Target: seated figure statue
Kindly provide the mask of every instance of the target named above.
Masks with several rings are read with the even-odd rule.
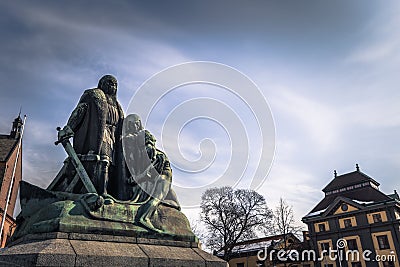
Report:
[[[172,175],[172,171],[169,160],[164,152],[156,148],[156,138],[148,131],[143,128],[140,117],[135,114],[129,114],[125,120],[125,124],[126,128],[124,132],[124,149],[127,166],[129,170],[128,183],[131,187],[131,201],[140,204],[136,217],[136,222],[154,231],[159,231],[159,229],[155,228],[150,220],[160,203],[181,210],[175,192],[171,189]]]

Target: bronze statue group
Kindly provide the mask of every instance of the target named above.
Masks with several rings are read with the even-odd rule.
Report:
[[[99,81],[97,88],[85,90],[77,106],[73,111],[65,127],[59,131],[58,142],[65,146],[67,140],[73,136],[73,146],[68,153],[70,157],[64,162],[64,166],[59,173],[50,189],[56,191],[62,191],[80,194],[88,193],[88,182],[96,192],[104,201],[99,205],[113,205],[115,201],[120,201],[132,203],[139,205],[134,221],[139,225],[155,232],[162,232],[151,224],[151,218],[161,203],[180,210],[179,204],[176,195],[171,187],[172,177],[172,170],[168,159],[164,152],[156,148],[156,139],[148,130],[144,129],[140,117],[136,114],[130,114],[125,118],[121,107],[117,100],[117,79],[110,75],[105,75]],[[72,159],[71,154],[76,155],[77,163]],[[84,179],[85,174],[88,180]]]

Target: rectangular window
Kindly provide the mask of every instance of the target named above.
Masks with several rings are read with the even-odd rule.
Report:
[[[333,264],[324,264],[324,267],[333,267]]]
[[[390,249],[390,245],[389,244],[387,235],[380,235],[382,236],[377,236],[378,246],[379,244],[379,249],[383,250],[384,249]]]
[[[352,227],[352,223],[351,219],[344,219],[344,222],[343,220],[345,228],[347,228]]]
[[[378,214],[374,214],[372,215],[374,223],[382,222],[382,218],[380,213],[376,213]]]
[[[348,240],[347,241],[347,248],[350,250],[358,250],[357,241],[356,239],[350,239]]]
[[[400,214],[397,210],[395,213],[395,215],[396,219],[400,219]]]
[[[244,267],[244,263],[237,263],[236,266],[239,267]]]
[[[328,243],[330,242],[323,242],[325,243],[320,243],[321,249],[321,254],[323,250],[324,252],[325,250],[324,255],[328,255],[329,251],[330,244]]]
[[[352,262],[351,265],[351,267],[362,267],[361,262]]]
[[[322,224],[318,224],[319,232],[325,232],[326,230],[325,224],[321,223]]]

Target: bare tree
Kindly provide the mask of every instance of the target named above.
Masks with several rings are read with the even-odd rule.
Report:
[[[288,239],[290,233],[298,237],[300,236],[303,227],[298,226],[295,221],[294,216],[293,208],[281,197],[279,203],[274,212],[274,231],[276,235],[282,235],[283,239],[283,247],[286,251],[288,247]],[[286,261],[285,264],[286,267]]]
[[[291,206],[282,198],[280,198],[278,206],[275,208],[274,213],[274,230],[275,234],[279,234],[284,236],[284,237],[290,233],[291,233],[297,236],[300,236],[302,229],[303,228],[297,225],[296,226],[296,222],[294,218],[294,214],[292,206]]]
[[[223,256],[225,260],[229,260],[232,254],[232,250],[238,242],[257,237],[258,233],[270,227],[270,223],[273,217],[272,212],[267,206],[264,197],[253,190],[238,189],[236,190],[230,187],[223,187],[219,188],[214,188],[206,190],[202,196],[201,209],[201,218],[207,230],[206,239],[206,245],[211,249],[218,252],[223,252]]]

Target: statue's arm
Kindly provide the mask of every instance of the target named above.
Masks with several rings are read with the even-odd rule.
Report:
[[[88,104],[86,103],[79,103],[75,109],[73,111],[67,123],[67,127],[68,125],[74,133],[76,131],[83,120],[88,109]]]
[[[65,139],[68,139],[73,136],[78,127],[82,121],[88,109],[88,105],[85,103],[79,103],[72,113],[68,121],[66,126],[60,131],[58,133],[58,141],[60,142]]]
[[[165,157],[164,162],[162,169],[161,174],[163,178],[164,179],[170,182],[172,181],[172,169],[169,162],[168,158]]]

